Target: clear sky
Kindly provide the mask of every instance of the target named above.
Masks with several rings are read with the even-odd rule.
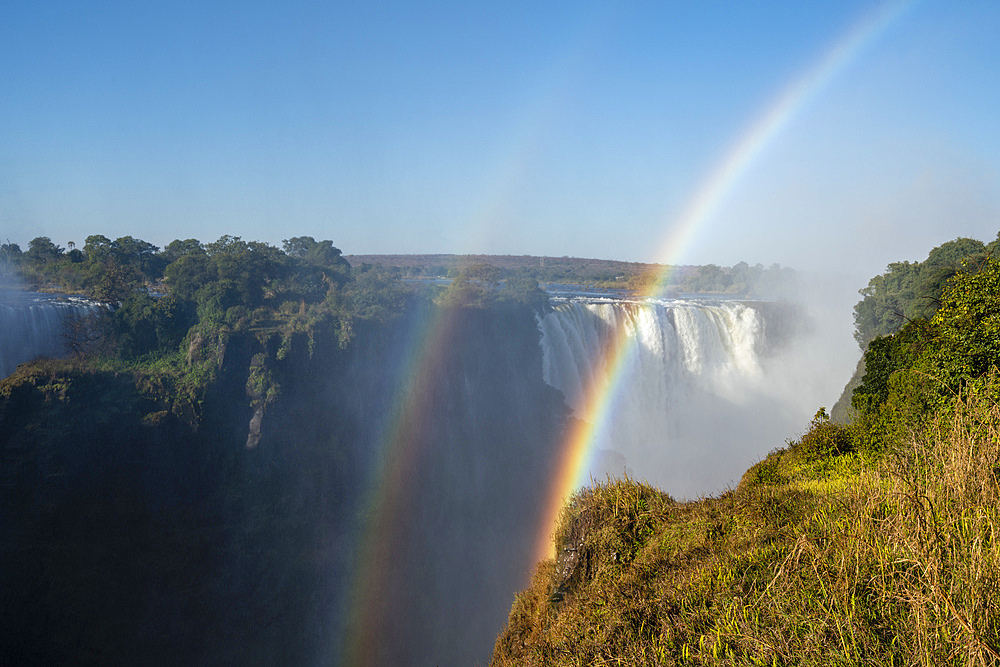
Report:
[[[992,241],[1000,227],[1000,2],[906,1],[834,70],[823,75],[715,197],[715,206],[669,254],[662,243],[696,193],[788,89],[811,74],[848,34],[887,6],[879,2],[697,2],[660,0],[633,2],[257,2],[63,2],[8,0],[0,11],[0,237],[22,244],[41,234],[64,246],[93,234],[136,236],[161,246],[175,238],[216,239],[224,233],[277,244],[295,234],[331,240],[346,253],[474,253],[564,255],[640,261],[732,264],[738,261],[878,273],[892,260],[923,258],[931,247],[961,235]]]

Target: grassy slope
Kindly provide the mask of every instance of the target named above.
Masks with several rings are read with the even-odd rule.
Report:
[[[579,493],[566,508],[555,537],[559,558],[540,563],[530,587],[516,597],[508,624],[495,645],[493,665],[893,665],[1000,664],[1000,624],[991,609],[1000,598],[1000,546],[996,541],[1000,503],[996,473],[1000,454],[999,411],[994,401],[971,399],[959,404],[956,414],[911,440],[901,451],[873,458],[849,450],[845,428],[818,418],[804,438],[749,469],[735,492],[683,504],[650,487],[627,480],[610,482]]]

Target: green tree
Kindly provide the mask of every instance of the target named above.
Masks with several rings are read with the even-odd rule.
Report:
[[[24,255],[26,260],[37,266],[42,266],[54,263],[60,259],[63,252],[62,248],[53,243],[49,237],[37,237],[29,241],[28,250]]]
[[[158,247],[145,241],[128,236],[117,238],[111,245],[111,252],[118,263],[136,268],[146,280],[156,280],[162,277],[163,271],[167,261],[158,255]]]
[[[301,236],[299,237],[293,237],[282,241],[284,251],[288,256],[300,259],[304,259],[315,246],[316,242],[313,237],[307,236]]]
[[[860,385],[853,390],[852,405],[856,410],[865,410],[885,402],[889,396],[891,376],[897,371],[911,368],[929,345],[933,344],[933,328],[928,321],[920,319],[910,322],[894,335],[876,337],[868,345],[864,356],[865,364],[865,374]]]
[[[112,241],[104,235],[92,235],[85,238],[84,252],[89,262],[98,264],[102,264],[113,255]]]
[[[986,247],[975,239],[959,238],[934,248],[923,262],[899,262],[889,264],[885,273],[872,278],[860,292],[863,298],[855,307],[855,338],[863,349],[876,336],[890,335],[900,330],[907,321],[919,318],[930,319],[938,308],[942,291],[950,278],[963,269],[965,263],[970,262],[974,264],[982,261],[986,254]]]
[[[529,306],[541,313],[545,313],[551,308],[548,294],[540,288],[538,281],[529,275],[510,276],[506,281],[498,296],[501,302],[517,303]]]
[[[133,358],[156,352],[164,353],[176,350],[190,327],[195,323],[196,315],[192,303],[169,295],[156,299],[144,292],[135,292],[122,301],[111,317],[116,348],[120,356],[126,358]]]
[[[503,272],[497,267],[484,263],[473,263],[462,268],[445,291],[441,300],[442,304],[447,306],[486,307],[496,301]]]
[[[345,287],[344,291],[350,315],[358,319],[386,322],[402,314],[413,296],[413,292],[402,283],[390,272],[381,267],[370,265],[363,265],[352,273],[352,279]]]
[[[956,274],[949,280],[942,293],[939,308],[930,321],[920,319],[909,321],[896,335],[873,338],[865,353],[866,374],[854,392],[851,405],[863,412],[870,412],[895,400],[900,407],[944,402],[961,392],[964,384],[981,382],[986,375],[1000,365],[1000,260],[990,258],[984,264]]]
[[[694,273],[685,280],[682,286],[684,290],[692,292],[725,292],[732,283],[731,277],[720,267],[714,264],[699,266]]]
[[[143,277],[138,268],[129,264],[121,264],[114,257],[110,257],[103,263],[101,271],[97,274],[97,278],[93,285],[92,292],[94,297],[100,300],[110,302],[120,302],[125,300],[137,291],[141,290],[144,282]]]
[[[246,242],[237,237],[226,235],[217,240],[204,246],[205,253],[192,252],[184,255],[166,267],[165,276],[171,292],[180,299],[195,300],[203,313],[213,312],[220,315],[230,308],[237,306],[253,309],[262,306],[276,283],[286,272],[286,257],[282,251],[268,244],[259,242]]]
[[[170,293],[178,298],[195,301],[198,290],[209,283],[217,279],[217,270],[215,264],[205,252],[184,254],[165,268],[165,278],[170,288]]]
[[[284,276],[283,289],[288,293],[288,297],[313,302],[323,299],[329,290],[339,289],[347,282],[350,271],[350,264],[341,256],[341,252],[330,240],[316,241],[311,237],[303,236],[284,240],[283,247],[289,261]]]
[[[161,254],[168,264],[175,261],[186,255],[206,255],[205,247],[196,239],[187,239],[183,240],[175,239],[166,246]]]
[[[1000,364],[1000,260],[990,258],[978,271],[968,271],[957,274],[950,280],[942,296],[941,305],[931,321],[936,333],[935,346],[926,357],[929,369],[952,387],[957,387],[958,382],[978,379]]]

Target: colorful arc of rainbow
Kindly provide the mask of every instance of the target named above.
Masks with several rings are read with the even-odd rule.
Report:
[[[425,404],[435,369],[441,366],[443,357],[447,352],[446,346],[455,324],[452,310],[441,309],[436,316],[428,317],[411,340],[407,367],[403,373],[404,385],[399,387],[394,409],[385,424],[380,469],[375,476],[378,482],[371,492],[367,504],[368,511],[361,534],[361,542],[355,558],[354,577],[346,608],[348,613],[341,651],[341,663],[347,665],[364,665],[374,653],[379,637],[378,616],[385,600],[387,582],[384,577],[397,553],[395,524],[399,521],[397,514],[412,491],[411,474],[422,453],[425,427]]]
[[[804,76],[787,87],[739,139],[695,194],[670,228],[657,256],[667,267],[649,283],[640,298],[661,296],[671,276],[671,266],[688,246],[696,233],[716,212],[727,196],[753,163],[808,102],[901,16],[913,0],[902,0],[885,4],[876,12],[862,19],[828,49],[819,62]],[[554,553],[553,535],[562,507],[573,492],[584,484],[595,444],[613,409],[634,340],[622,329],[617,329],[605,350],[605,357],[585,391],[581,409],[562,446],[562,456],[552,483],[537,541],[536,560],[552,557]]]
[[[349,616],[342,656],[347,664],[361,664],[377,638],[374,620],[383,585],[379,573],[384,570],[391,546],[394,515],[408,493],[407,479],[415,460],[420,456],[418,443],[422,424],[422,395],[453,325],[446,316],[428,321],[412,352],[407,388],[401,388],[398,406],[387,426],[382,469],[368,506],[370,510],[356,562],[354,589],[347,603]],[[665,265],[675,262],[704,223],[711,218],[745,171],[804,105],[916,0],[901,0],[883,5],[880,11],[863,20],[832,46],[810,72],[787,88],[746,132],[692,198],[671,227],[657,255]],[[584,481],[595,441],[612,413],[632,348],[631,337],[619,332],[605,348],[602,362],[585,395],[583,406],[562,445],[562,454],[552,481],[537,542],[537,560],[553,555],[552,533],[564,502]],[[671,275],[669,267],[652,280],[642,296],[660,296]]]

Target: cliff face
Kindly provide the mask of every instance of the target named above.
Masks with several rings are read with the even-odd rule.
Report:
[[[419,383],[407,383],[424,314],[412,312],[391,324],[360,329],[346,348],[339,347],[335,332],[321,329],[289,338],[236,333],[215,349],[218,373],[200,401],[182,401],[151,372],[118,375],[64,362],[23,367],[0,386],[0,592],[0,654],[11,663],[274,664],[334,664],[346,655],[346,637],[363,633],[366,664],[413,662],[464,664],[486,659],[515,591],[526,584],[541,495],[567,412],[560,394],[543,383],[537,327],[530,309],[453,310],[438,358]],[[400,455],[386,445],[401,386],[421,392],[419,427],[409,434],[406,482],[385,506],[380,551],[361,551],[387,458]],[[360,579],[360,553],[374,554],[375,571]],[[363,628],[354,607],[365,604]]]

